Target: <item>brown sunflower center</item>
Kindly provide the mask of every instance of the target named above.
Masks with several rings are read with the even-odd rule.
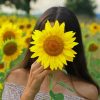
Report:
[[[3,35],[3,39],[4,41],[8,39],[15,38],[15,34],[11,31],[9,31],[5,32],[5,34]]]
[[[56,56],[60,54],[63,50],[64,45],[62,39],[60,37],[53,35],[55,36],[50,36],[47,38],[46,39],[44,42],[43,47],[46,53],[52,56]]]
[[[98,48],[98,46],[96,44],[92,43],[91,45],[90,43],[89,50],[89,51],[93,52],[97,50]]]
[[[4,68],[4,64],[2,62],[0,65],[0,69],[3,69]]]
[[[25,42],[29,45],[31,38],[26,38],[26,41]]]
[[[97,29],[97,26],[94,26],[94,29]]]
[[[27,24],[27,26],[26,26],[28,29],[31,28],[31,24]]]
[[[19,27],[20,29],[24,29],[24,25],[20,25]]]
[[[13,42],[10,42],[6,44],[3,49],[5,55],[10,56],[14,54],[17,50],[17,44]]]

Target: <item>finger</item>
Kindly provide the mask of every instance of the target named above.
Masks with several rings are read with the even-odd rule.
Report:
[[[44,69],[42,65],[41,67],[40,67],[36,70],[32,72],[31,73],[31,79],[34,80],[34,78],[38,77],[40,73],[44,71]]]
[[[38,86],[39,83],[41,85],[44,79],[50,72],[49,70],[45,70],[40,74],[39,74],[37,78],[32,80],[33,81],[31,81],[34,86],[34,82],[36,82]]]
[[[49,74],[50,74],[51,71],[49,70],[44,70],[43,72],[38,75],[42,78],[43,78]]]
[[[43,65],[42,67],[41,65],[38,69],[33,72],[33,73],[37,75],[38,74],[39,74],[44,71]]]
[[[31,71],[33,71],[37,69],[37,68],[41,66],[41,63],[37,62],[34,62],[31,66]]]
[[[45,70],[39,75],[38,76],[35,80],[34,77],[31,82],[31,83],[33,86],[35,81],[38,86],[40,84],[41,85],[45,77],[46,76],[51,72],[49,70]]]
[[[29,77],[30,80],[32,76],[32,72],[37,69],[38,69],[38,68],[41,64],[35,61],[31,66]]]

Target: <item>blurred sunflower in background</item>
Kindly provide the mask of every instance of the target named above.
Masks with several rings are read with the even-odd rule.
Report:
[[[17,16],[13,15],[9,16],[8,17],[9,22],[14,23],[18,22],[17,21]]]
[[[99,24],[95,23],[91,23],[91,25],[89,25],[89,28],[92,35],[94,35],[100,31],[100,27]]]
[[[17,24],[20,30],[21,29],[25,34],[26,30],[27,30],[25,26],[26,26],[26,20],[24,20],[24,23],[22,19],[19,19],[17,22]]]
[[[13,39],[11,38],[16,39],[20,39],[22,36],[22,30],[21,30],[16,26],[18,25],[14,25],[11,23],[7,22],[3,24],[0,30],[0,41],[6,41],[8,39]]]
[[[77,37],[72,37],[76,34],[72,31],[66,32],[64,34],[65,27],[65,23],[62,23],[61,26],[57,20],[54,24],[54,26],[51,25],[49,21],[47,21],[45,25],[45,29],[41,31],[37,30],[35,30],[33,36],[32,34],[32,38],[34,41],[30,43],[34,45],[30,48],[31,53],[32,51],[33,53],[34,54],[30,57],[33,58],[38,57],[37,62],[41,62],[41,63],[44,67],[44,69],[48,68],[49,66],[51,70],[57,70],[59,68],[61,71],[64,66],[65,63],[66,65],[68,60],[69,61],[73,62],[73,58],[75,57],[75,54],[77,54],[72,48],[78,44],[77,42],[74,42],[76,38]]]
[[[10,62],[15,60],[15,58],[16,60],[18,56],[21,55],[23,48],[22,40],[20,39],[21,40],[9,39],[7,40],[1,44],[3,54],[2,61],[3,62],[8,66],[9,66]]]
[[[18,28],[22,30],[23,31],[23,35],[28,34],[29,32],[29,36],[31,32],[32,33],[33,30],[35,25],[36,21],[35,21],[32,19],[28,20],[28,18],[26,21],[26,17],[24,21],[21,19],[18,20],[17,24]]]
[[[4,15],[1,16],[2,20],[0,20],[1,24],[0,22],[0,49],[1,47],[0,52],[4,52],[3,53],[2,55],[4,56],[0,56],[0,60],[3,59],[1,60],[5,62],[3,63],[7,63],[9,65],[11,61],[12,61],[17,58],[20,53],[17,52],[20,51],[23,47],[23,49],[27,49],[30,43],[30,39],[32,34],[33,29],[35,25],[32,24],[35,24],[36,20],[36,19],[25,17],[19,17],[14,15],[8,16],[2,16]],[[16,53],[14,53],[15,51],[13,50],[16,50],[16,46],[18,47]],[[9,49],[11,45],[11,50],[12,48],[11,52]],[[7,61],[4,59],[8,59]],[[20,47],[21,42],[22,44]]]
[[[88,48],[89,52],[95,52],[99,47],[95,42],[93,43],[91,43]]]

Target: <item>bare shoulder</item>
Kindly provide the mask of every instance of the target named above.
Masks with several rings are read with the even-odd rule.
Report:
[[[96,86],[92,84],[88,83],[84,81],[76,81],[75,84],[76,87],[79,92],[80,93],[85,97],[90,100],[98,100],[98,91]]]
[[[96,86],[92,84],[87,83],[83,83],[84,85],[83,84],[84,89],[84,93],[88,99],[93,100],[98,100],[98,91]]]
[[[10,72],[6,79],[6,82],[13,83],[20,85],[26,85],[27,79],[28,78],[27,71],[23,68],[20,68],[16,69]]]

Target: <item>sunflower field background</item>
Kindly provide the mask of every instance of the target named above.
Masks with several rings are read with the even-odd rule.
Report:
[[[0,17],[0,99],[1,97],[3,86],[4,81],[6,76],[13,67],[14,67],[22,61],[25,55],[25,53],[29,45],[32,32],[34,28],[34,26],[36,22],[36,18],[32,16],[21,16],[11,15],[7,15],[1,14]]]

